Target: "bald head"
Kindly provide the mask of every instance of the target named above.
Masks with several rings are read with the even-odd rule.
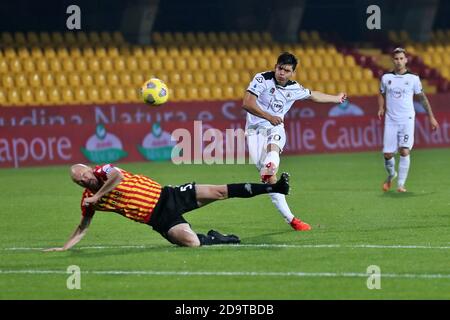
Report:
[[[93,172],[92,168],[89,167],[83,164],[76,164],[71,166],[70,170],[70,174],[72,181],[81,186],[90,189],[91,191],[95,191],[99,189],[98,188],[99,183]]]

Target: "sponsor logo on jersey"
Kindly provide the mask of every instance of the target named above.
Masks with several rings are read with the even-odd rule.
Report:
[[[269,106],[273,111],[277,113],[281,113],[283,110],[284,105],[282,101],[274,99],[272,99]]]

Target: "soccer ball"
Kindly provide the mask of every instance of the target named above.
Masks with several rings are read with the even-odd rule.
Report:
[[[155,78],[151,78],[143,84],[140,90],[141,97],[145,103],[156,106],[161,105],[167,102],[169,97],[169,91],[167,86],[162,80]]]

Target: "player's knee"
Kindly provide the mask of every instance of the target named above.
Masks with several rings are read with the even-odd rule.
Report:
[[[226,186],[214,186],[213,189],[212,193],[214,194],[214,198],[218,200],[223,200],[227,198],[228,196],[228,194]]]
[[[384,157],[386,160],[390,160],[394,155],[393,153],[384,153]]]
[[[399,151],[400,155],[403,156],[408,156],[410,152],[411,151],[407,148],[401,148]]]
[[[190,247],[197,247],[201,246],[201,245],[200,241],[197,236],[193,237],[190,237],[182,242],[183,246]]]

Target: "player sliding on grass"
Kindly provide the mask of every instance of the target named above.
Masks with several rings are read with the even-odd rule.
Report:
[[[259,171],[262,181],[266,183],[273,183],[277,181],[276,175],[280,162],[280,155],[286,142],[286,136],[284,126],[284,117],[295,101],[307,99],[322,103],[342,103],[346,98],[346,94],[330,95],[305,88],[295,81],[290,80],[294,74],[298,62],[296,57],[288,52],[284,52],[279,56],[274,70],[256,74],[249,86],[243,100],[243,108],[247,111],[246,132],[250,157]],[[292,213],[283,194],[275,193],[270,193],[272,202],[292,228],[299,231],[311,230],[310,225],[295,217]]]
[[[169,186],[162,187],[159,183],[145,176],[131,173],[110,164],[99,166],[92,168],[82,164],[76,164],[71,167],[71,177],[73,181],[84,188],[81,202],[82,220],[74,233],[63,247],[46,249],[45,251],[61,251],[69,249],[81,240],[85,234],[96,210],[116,212],[128,218],[151,226],[165,238],[172,243],[182,246],[197,247],[201,245],[226,244],[240,243],[240,239],[234,235],[223,235],[216,231],[210,230],[207,235],[195,233],[191,228],[189,223],[183,218],[183,214],[215,201],[236,197],[241,198],[248,198],[267,193],[276,193],[289,194],[289,177],[288,173],[283,173],[279,181],[274,184],[256,184],[250,183],[219,185],[198,185],[194,182],[175,187]]]

